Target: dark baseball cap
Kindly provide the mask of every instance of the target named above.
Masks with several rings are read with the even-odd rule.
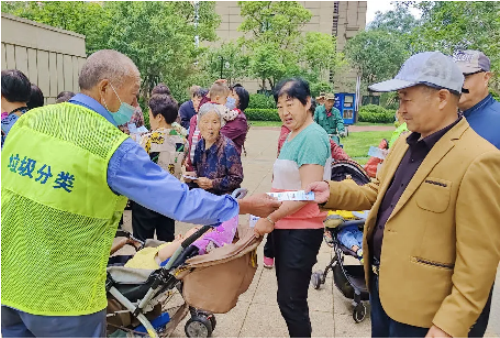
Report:
[[[454,54],[453,58],[455,62],[464,75],[468,75],[483,71],[487,72],[490,71],[490,59],[483,53],[479,51],[475,50],[467,50],[463,51],[460,51]]]

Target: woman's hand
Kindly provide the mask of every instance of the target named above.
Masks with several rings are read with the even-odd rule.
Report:
[[[274,230],[274,226],[270,221],[265,218],[260,218],[256,223],[254,229],[255,236],[258,238],[265,235],[266,234],[271,232]]]
[[[201,189],[207,190],[213,188],[213,185],[212,180],[209,179],[205,177],[200,177],[196,182]]]
[[[314,202],[318,204],[322,204],[327,202],[329,200],[330,194],[330,187],[328,183],[323,181],[324,182],[316,182],[309,184],[305,190],[306,192],[307,193],[311,191],[314,193],[314,198],[315,196]]]

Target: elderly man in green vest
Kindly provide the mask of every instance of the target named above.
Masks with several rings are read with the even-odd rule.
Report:
[[[116,127],[129,121],[134,111],[140,86],[140,74],[133,62],[123,54],[110,50],[102,50],[90,56],[80,72],[79,83],[82,92],[66,103],[42,107],[22,116],[10,131],[2,152],[1,204],[2,228],[2,270],[1,326],[3,337],[98,337],[106,334],[106,267],[112,242],[126,202],[127,198],[168,217],[192,223],[211,224],[231,219],[240,213],[251,213],[265,217],[279,206],[278,202],[260,195],[237,201],[229,196],[214,196],[200,189],[189,190],[186,186],[152,162],[145,151]]]
[[[339,110],[334,107],[335,98],[333,93],[329,93],[324,96],[324,104],[317,107],[314,114],[314,121],[320,125],[329,135],[336,144],[340,145],[340,140],[339,136],[345,133],[344,121]]]

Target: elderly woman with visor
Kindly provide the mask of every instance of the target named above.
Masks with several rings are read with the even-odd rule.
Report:
[[[207,103],[200,107],[198,124],[202,138],[196,148],[193,162],[194,172],[187,172],[187,176],[197,177],[196,180],[185,179],[193,187],[198,187],[217,195],[231,194],[235,189],[240,187],[243,180],[243,169],[240,156],[233,141],[220,133],[224,123],[222,116],[221,106],[213,103]]]

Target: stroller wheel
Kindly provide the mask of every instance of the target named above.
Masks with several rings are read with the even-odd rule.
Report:
[[[322,280],[322,272],[314,272],[311,277],[311,282],[314,288],[315,289],[319,289],[323,283]]]
[[[185,326],[185,332],[187,337],[193,337],[206,338],[211,337],[212,333],[212,324],[210,319],[204,316],[196,316],[189,319]]]
[[[361,303],[355,307],[353,314],[353,318],[356,323],[359,323],[363,321],[366,317],[367,310],[365,305]]]

